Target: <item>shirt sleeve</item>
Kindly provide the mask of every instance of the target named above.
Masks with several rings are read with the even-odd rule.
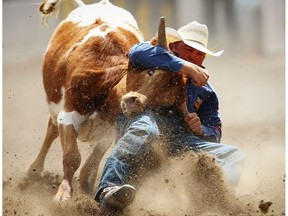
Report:
[[[207,141],[220,143],[222,135],[222,131],[221,129],[222,125],[219,112],[218,98],[215,92],[213,92],[202,105],[197,112],[197,113],[201,120],[202,126],[202,133],[201,138]]]
[[[178,72],[180,71],[183,66],[184,62],[186,61],[182,59],[175,56],[165,49],[159,46],[153,46],[146,42],[142,42],[144,43],[139,43],[135,45],[132,47],[129,55],[129,59],[132,64],[139,67],[153,69],[161,69],[169,71]]]
[[[221,126],[209,126],[211,127],[203,125],[202,126],[202,134],[201,138],[207,141],[212,142],[220,143],[222,135]]]

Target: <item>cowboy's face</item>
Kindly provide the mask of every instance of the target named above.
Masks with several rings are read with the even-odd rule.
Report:
[[[185,60],[195,64],[199,66],[202,66],[202,64],[206,56],[206,54],[205,53],[198,50],[187,45],[182,41],[177,41],[179,42],[170,43],[169,46],[170,50],[174,52],[177,56]]]

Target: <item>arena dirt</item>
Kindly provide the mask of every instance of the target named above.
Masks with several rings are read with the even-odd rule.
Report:
[[[135,200],[132,205],[127,208],[122,212],[101,212],[97,204],[94,200],[95,191],[89,195],[85,195],[81,194],[78,186],[77,174],[74,180],[74,195],[72,200],[66,203],[59,203],[53,200],[53,196],[57,193],[57,188],[61,181],[61,175],[53,172],[45,172],[42,178],[31,180],[27,179],[24,173],[14,174],[3,182],[3,215],[53,215],[64,216],[71,215],[76,216],[80,215],[95,216],[160,216],[202,216],[214,216],[239,215],[244,216],[262,215],[266,214],[271,216],[284,215],[284,210],[283,201],[275,199],[283,188],[283,185],[274,186],[273,194],[265,194],[273,188],[270,188],[265,191],[265,187],[273,187],[272,182],[263,180],[259,184],[265,184],[264,191],[258,191],[254,193],[242,194],[231,188],[227,184],[221,170],[212,158],[204,154],[196,154],[189,152],[185,153],[181,157],[167,158],[163,152],[156,148],[157,165],[151,172],[138,174],[142,181],[137,181],[137,194]],[[266,167],[258,167],[264,170]],[[247,188],[252,185],[246,184]]]

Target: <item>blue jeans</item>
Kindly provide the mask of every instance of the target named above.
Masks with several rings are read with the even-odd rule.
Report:
[[[133,165],[131,161],[141,161],[145,155],[149,154],[149,144],[159,138],[160,133],[169,134],[169,149],[172,153],[181,151],[188,148],[194,151],[205,151],[212,155],[222,168],[231,185],[236,185],[243,167],[245,155],[235,147],[230,145],[208,142],[197,137],[186,130],[183,124],[181,116],[175,112],[170,113],[163,115],[156,114],[150,110],[146,110],[143,114],[127,119],[124,115],[120,115],[117,121],[117,134],[116,143],[105,163],[102,176],[101,176],[95,200],[99,202],[99,196],[104,188],[119,185],[127,184],[133,172]]]

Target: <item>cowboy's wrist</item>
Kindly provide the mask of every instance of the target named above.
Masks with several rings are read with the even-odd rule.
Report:
[[[196,70],[195,65],[189,62],[185,62],[182,67],[181,72],[182,72],[187,76],[191,77],[192,78],[196,72]]]

